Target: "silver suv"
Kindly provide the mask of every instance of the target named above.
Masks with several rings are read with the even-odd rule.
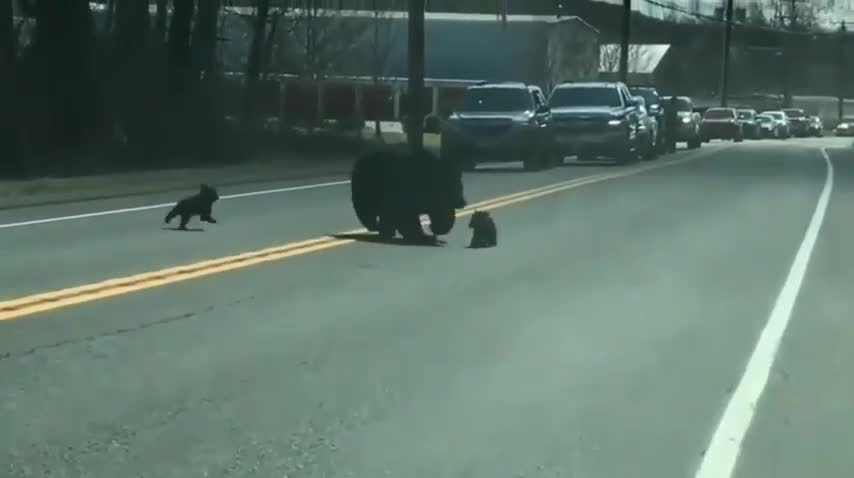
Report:
[[[554,166],[561,160],[556,153],[551,134],[551,113],[541,89],[537,86],[520,83],[503,82],[499,83],[484,83],[466,88],[460,103],[442,127],[440,155],[443,159],[459,161],[465,170],[474,170],[479,162],[513,162],[521,160],[528,171]]]

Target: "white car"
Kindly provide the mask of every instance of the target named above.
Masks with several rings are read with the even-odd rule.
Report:
[[[786,139],[790,138],[792,134],[789,119],[785,112],[778,110],[772,111],[765,111],[761,114],[769,116],[773,119],[775,125],[781,133],[780,138],[782,139]]]

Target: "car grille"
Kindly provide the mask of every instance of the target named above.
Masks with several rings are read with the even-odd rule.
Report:
[[[704,130],[708,133],[715,134],[721,134],[728,133],[734,130],[736,126],[731,123],[718,123],[706,122],[702,125]]]
[[[565,119],[560,119],[554,120],[554,126],[559,129],[565,131],[574,131],[572,132],[598,130],[607,125],[607,119],[595,118],[567,118]]]
[[[465,124],[465,129],[468,134],[481,137],[499,137],[508,134],[512,128],[512,123],[500,124],[480,124],[476,122],[470,122]]]

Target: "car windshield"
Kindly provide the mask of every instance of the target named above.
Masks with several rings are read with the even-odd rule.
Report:
[[[768,115],[757,115],[756,117],[756,121],[762,123],[768,123],[773,121],[772,117]]]
[[[676,111],[681,112],[692,112],[693,108],[691,103],[688,99],[680,97],[676,97]],[[668,96],[663,103],[667,106],[671,105],[672,98]]]
[[[750,120],[754,119],[754,113],[751,111],[739,111],[738,114],[738,118],[744,120]]]
[[[533,106],[531,95],[527,90],[519,88],[470,88],[464,94],[461,103],[456,111],[465,112],[509,112],[531,110]]]
[[[617,89],[613,87],[595,86],[570,86],[556,89],[552,94],[549,100],[549,105],[554,108],[567,107],[597,106],[612,107],[619,107],[623,105]]]
[[[709,109],[704,113],[704,118],[709,119],[731,119],[735,117],[733,110],[729,109]]]
[[[779,112],[768,112],[770,113],[765,113],[765,114],[774,119],[779,120],[783,120],[785,117],[783,113]]]
[[[656,91],[652,89],[646,88],[633,88],[629,91],[634,95],[642,97],[645,101],[647,106],[652,106],[661,104],[661,99]]]
[[[800,118],[805,116],[805,114],[804,110],[800,109],[787,109],[783,110],[789,117]]]

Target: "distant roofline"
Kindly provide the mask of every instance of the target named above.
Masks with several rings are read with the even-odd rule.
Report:
[[[531,86],[523,82],[513,81],[481,81],[471,86],[474,88],[487,88],[504,87],[523,88],[525,89]]]
[[[564,87],[583,86],[616,86],[623,82],[617,81],[597,81],[571,81],[559,83],[556,88]]]
[[[553,15],[507,15],[507,22],[520,23],[540,22],[553,24],[571,21],[577,21],[598,34],[599,30],[581,17],[572,15],[560,17]],[[498,15],[494,14],[466,13],[436,12],[425,12],[425,20],[478,21],[498,23],[502,21]],[[322,15],[329,10],[335,16],[357,17],[374,17],[374,10],[356,10],[318,9],[317,12]],[[220,9],[235,12],[242,15],[248,15],[253,14],[255,9],[251,7],[233,7],[221,6]],[[384,18],[408,18],[408,11],[383,11],[380,16]],[[90,8],[94,11],[106,11],[106,5],[90,2]],[[306,9],[291,9],[287,14],[293,15],[301,12]],[[156,5],[149,4],[149,10],[152,15],[156,12]],[[282,11],[282,8],[270,8],[271,13]]]
[[[324,82],[333,83],[340,82],[357,83],[367,85],[374,85],[375,79],[371,76],[355,75],[332,75],[318,79],[304,78],[297,74],[289,73],[272,73],[264,76],[272,80],[288,80],[314,82]],[[462,87],[475,86],[482,83],[485,80],[426,77],[424,82],[431,86],[450,87],[458,86]],[[407,77],[383,76],[375,80],[383,84],[405,84],[409,81]],[[245,77],[245,72],[241,71],[228,71],[223,73],[223,75],[230,78],[241,78]]]
[[[467,13],[435,12],[425,12],[425,20],[467,21],[501,23],[501,18],[495,14]],[[559,23],[571,21],[579,22],[599,34],[599,30],[582,18],[577,16],[563,16],[559,18],[554,15],[507,15],[507,23],[529,23],[533,22],[552,23]],[[322,9],[317,9],[321,16],[328,12],[330,16],[361,17],[374,17],[374,10]],[[408,18],[408,11],[383,11],[379,16],[383,18],[390,18],[401,19]],[[251,14],[255,9],[251,7],[223,7],[228,10],[243,14]],[[305,9],[292,9],[288,14],[298,14]],[[279,8],[271,8],[271,12],[281,11]]]

